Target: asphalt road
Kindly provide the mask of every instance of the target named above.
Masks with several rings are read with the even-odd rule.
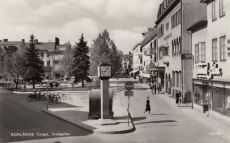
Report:
[[[74,143],[78,142],[97,143],[166,143],[228,143],[230,141],[223,137],[224,131],[222,132],[216,128],[215,123],[218,123],[218,120],[212,120],[208,118],[200,118],[198,117],[205,115],[193,110],[189,107],[179,107],[175,104],[170,104],[160,97],[165,95],[151,95],[151,92],[147,90],[134,90],[134,96],[130,98],[130,111],[133,118],[136,129],[134,132],[125,134],[91,134],[85,131],[53,117],[45,114],[41,112],[41,109],[45,108],[46,104],[42,102],[28,103],[25,95],[4,94],[0,96],[0,103],[1,123],[3,123],[2,118],[4,113],[4,126],[0,125],[1,131],[1,138],[4,137],[4,141],[17,141],[24,140],[23,143]],[[37,137],[39,136],[31,137],[11,137],[10,134],[13,131],[18,132],[22,131],[23,132],[66,132],[71,133],[71,136],[63,137]],[[115,100],[121,100],[124,107],[128,107],[128,99],[123,95],[124,90],[120,92],[123,94],[118,95]],[[145,107],[147,96],[150,96],[151,114],[147,113],[143,114]],[[210,135],[210,132],[220,132],[221,135]],[[213,123],[213,125],[207,125],[205,122]],[[1,129],[5,129],[3,133]],[[229,123],[225,124],[229,126]],[[4,108],[4,111],[1,109]]]
[[[0,88],[0,142],[7,142],[20,141],[29,140],[42,139],[62,137],[79,136],[85,136],[91,134],[91,133],[81,128],[74,126],[73,125],[61,120],[47,114],[41,111],[42,109],[46,108],[46,101],[27,102],[26,97],[28,95],[15,94],[10,91],[5,90]],[[55,134],[57,133],[66,133],[64,134]]]

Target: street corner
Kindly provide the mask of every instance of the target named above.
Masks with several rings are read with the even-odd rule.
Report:
[[[127,118],[126,121],[116,118],[112,119],[106,119],[100,120],[102,119],[94,120],[88,120],[82,123],[84,123],[88,125],[92,126],[96,128],[97,129],[93,130],[94,133],[103,134],[121,134],[134,132],[136,129],[134,125],[132,125],[131,121],[128,122]]]
[[[63,116],[60,112],[59,114],[56,112],[50,110],[44,109],[41,111],[47,114],[57,118],[64,121],[69,123],[73,125],[81,128],[89,132],[94,132],[92,131],[96,129],[96,128],[92,126],[86,125],[88,124],[82,123],[85,122],[81,119],[74,118],[76,117],[74,116],[70,116],[72,115],[66,116],[64,113]],[[85,118],[84,119],[85,121]]]

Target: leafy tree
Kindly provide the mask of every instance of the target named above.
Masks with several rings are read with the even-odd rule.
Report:
[[[3,57],[2,63],[1,66],[2,67],[1,74],[4,79],[9,79],[10,77],[10,72],[12,68],[11,56],[10,56],[7,54],[6,53]]]
[[[26,70],[25,65],[24,67],[25,60],[25,56],[24,58],[25,53],[23,53],[20,51],[16,51],[12,56],[10,63],[11,65],[11,70],[9,72],[10,76],[13,80],[13,81],[16,85],[16,90],[18,87],[19,79],[25,76]]]
[[[0,77],[2,77],[3,73],[3,69],[4,71],[3,66],[3,61],[4,53],[3,48],[0,47]]]
[[[114,41],[111,41],[110,44],[111,49],[110,50],[110,54],[111,52],[110,57],[110,63],[112,70],[112,75],[113,75],[117,72],[122,68],[122,64],[123,52],[117,49],[116,45],[115,45]]]
[[[33,85],[33,88],[35,88],[35,83],[37,82],[41,82],[43,78],[42,78],[44,75],[43,63],[39,58],[39,49],[36,48],[34,41],[35,36],[32,34],[30,37],[30,41],[29,46],[25,49],[27,49],[25,55],[25,61],[26,59],[25,65],[27,69],[25,79],[29,81],[32,81]]]
[[[89,67],[90,65],[88,53],[89,51],[87,44],[87,41],[84,41],[83,33],[80,38],[78,44],[76,41],[76,47],[74,49],[74,59],[72,65],[72,69],[73,69],[72,73],[75,77],[75,81],[73,82],[77,82],[82,81],[82,87],[84,87],[84,80],[86,80],[90,77],[88,77]]]
[[[98,35],[97,39],[93,40],[93,46],[92,44],[93,49],[90,58],[90,64],[91,62],[90,69],[90,75],[97,75],[97,68],[101,63],[106,62],[110,64],[112,68],[112,74],[116,72],[121,68],[122,64],[122,59],[123,53],[117,49],[117,48],[113,40],[110,39],[108,31],[105,29],[103,32]]]
[[[66,75],[67,79],[69,79],[71,75],[72,68],[73,58],[74,60],[73,55],[73,49],[72,49],[70,44],[68,44],[65,51],[64,50],[64,55],[62,59],[60,61],[60,69],[58,71],[59,74],[63,76]]]

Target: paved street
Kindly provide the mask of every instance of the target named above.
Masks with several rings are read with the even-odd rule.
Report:
[[[90,133],[80,128],[74,126],[56,118],[48,115],[40,111],[47,106],[45,101],[28,102],[26,100],[27,95],[14,94],[6,90],[0,89],[0,142],[20,141],[25,140],[29,140],[40,139],[60,137],[61,136],[53,136],[52,133],[69,133],[70,136],[85,136],[90,134]],[[34,133],[34,136],[22,136],[16,135],[18,133]],[[38,137],[37,133],[49,133],[50,136],[39,136]],[[12,133],[16,133],[14,137]]]
[[[161,143],[203,143],[205,142],[214,143],[218,142],[225,143],[229,142],[229,138],[227,130],[219,130],[221,126],[228,127],[230,128],[230,123],[228,122],[219,121],[218,118],[210,117],[209,118],[204,114],[195,110],[192,110],[191,107],[180,107],[172,102],[173,99],[164,97],[167,95],[159,94],[153,96],[149,90],[134,90],[134,97],[130,97],[130,111],[133,118],[136,129],[134,132],[125,134],[92,134],[51,116],[41,112],[41,108],[47,107],[45,103],[40,101],[32,103],[28,103],[25,98],[25,95],[5,94],[1,94],[0,98],[1,108],[1,142],[16,141],[22,141],[28,143],[47,143],[60,142],[65,143],[86,142],[105,143],[110,142],[114,143],[123,142],[127,143],[131,142],[138,143],[152,142]],[[53,132],[70,133],[72,136],[62,137],[37,137],[39,136],[32,137],[10,137],[11,131],[16,132]],[[123,95],[124,91],[122,91],[117,93],[116,100],[121,100],[123,107],[128,107],[128,98]],[[147,112],[143,114],[145,107],[147,96],[150,96],[150,102],[152,110],[150,116]],[[220,135],[209,135],[214,132],[220,132]]]

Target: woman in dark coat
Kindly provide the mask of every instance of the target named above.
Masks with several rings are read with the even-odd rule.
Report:
[[[149,111],[149,115],[151,110],[150,104],[149,97],[147,97],[146,105],[146,109],[145,109],[144,113],[147,111]]]

